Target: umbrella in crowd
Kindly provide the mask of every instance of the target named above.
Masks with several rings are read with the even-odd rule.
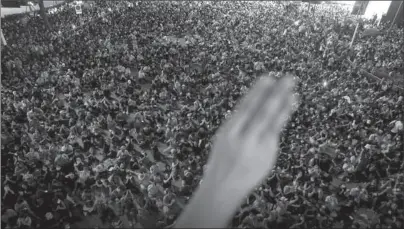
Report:
[[[396,28],[385,34],[389,26],[382,23],[372,30],[379,32],[377,39],[361,36],[349,47],[357,22],[345,23],[346,11],[336,5],[318,4],[314,12],[307,11],[307,6],[294,3],[294,11],[276,2],[227,1],[203,2],[141,1],[133,4],[110,1],[95,1],[78,16],[73,8],[63,5],[47,17],[52,28],[47,31],[40,17],[8,16],[2,19],[1,29],[8,44],[2,47],[1,145],[2,149],[2,228],[134,228],[149,227],[168,228],[178,226],[202,226],[195,221],[185,223],[179,217],[188,203],[191,210],[195,203],[208,203],[215,208],[201,208],[211,216],[219,216],[220,203],[228,203],[233,189],[243,190],[217,226],[245,228],[311,228],[315,227],[342,228],[402,228],[404,224],[404,172],[403,135],[404,109],[403,92],[392,79],[402,75],[403,63],[402,46],[404,42],[403,29]],[[247,124],[230,133],[239,136],[226,139],[226,148],[218,149],[215,139],[220,139],[220,125],[240,119],[239,113],[247,110],[239,102],[263,74],[279,85],[285,80],[285,75],[292,75],[296,85],[292,92],[299,101],[293,105],[294,112],[280,129],[279,144],[266,142],[268,131],[279,117],[265,100],[281,92],[269,89],[260,101],[271,115],[255,112],[241,118],[244,124],[270,117],[276,117],[255,127],[263,134],[247,141],[257,141],[257,147],[267,144],[275,145],[277,159],[272,168],[267,155],[260,155],[258,150],[242,156],[244,140],[252,133]],[[221,191],[220,197],[204,193],[202,202],[196,191],[198,187]],[[254,180],[249,179],[248,167],[259,168],[258,164],[265,167]],[[368,78],[381,69],[389,76]],[[234,180],[240,179],[240,185],[226,182],[226,174]],[[226,165],[210,164],[222,160],[229,161]],[[369,33],[360,28],[360,35]]]

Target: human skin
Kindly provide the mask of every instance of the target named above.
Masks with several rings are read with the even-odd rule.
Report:
[[[268,175],[276,161],[279,137],[281,130],[292,110],[292,106],[295,100],[292,93],[293,81],[291,77],[285,77],[276,82],[271,77],[262,77],[239,106],[232,119],[221,127],[215,140],[210,158],[207,165],[207,170],[202,183],[174,227],[181,228],[216,228],[225,227],[237,208],[245,197]]]

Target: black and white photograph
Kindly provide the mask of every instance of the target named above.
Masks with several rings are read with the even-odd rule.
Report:
[[[322,228],[397,229],[404,227],[404,1],[255,1],[81,0],[1,0],[1,229],[199,228],[265,228],[318,229]]]

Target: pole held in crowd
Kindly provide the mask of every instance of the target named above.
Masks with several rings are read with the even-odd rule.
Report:
[[[354,41],[356,37],[359,26],[359,22],[358,22],[354,32],[354,34],[351,41],[350,46],[351,48],[353,45]]]
[[[371,73],[363,69],[360,68],[358,69],[360,74],[365,75],[367,77],[372,78],[380,82],[381,82],[384,80]],[[354,63],[351,60],[347,59],[346,60],[352,67],[356,67]],[[399,89],[404,90],[404,88],[401,87],[397,85],[393,84],[392,86]]]
[[[7,42],[6,41],[3,33],[1,29],[0,31],[1,35],[1,42],[5,47],[7,44]]]
[[[402,0],[397,11],[396,12],[395,16],[389,28],[388,32],[390,32],[390,31],[395,23],[395,22],[400,11],[402,7],[403,3],[403,2]]]

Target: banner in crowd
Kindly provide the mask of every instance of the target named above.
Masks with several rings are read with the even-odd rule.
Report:
[[[82,10],[81,5],[76,5],[75,8],[76,14],[82,14]]]
[[[363,33],[362,35],[365,37],[368,36],[375,36],[383,34],[377,29],[375,28],[368,28],[370,29],[366,29]]]
[[[355,3],[351,13],[353,15],[364,15],[368,6],[369,2],[370,1],[355,1]]]

